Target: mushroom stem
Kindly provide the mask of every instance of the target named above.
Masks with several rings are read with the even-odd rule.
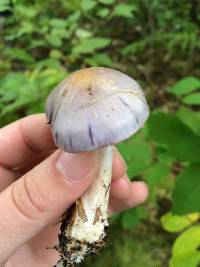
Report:
[[[70,266],[79,263],[90,253],[96,253],[105,245],[106,231],[109,225],[108,212],[109,193],[110,191],[112,167],[113,155],[113,146],[108,146],[97,150],[97,152],[99,159],[99,173],[98,175],[90,187],[76,202],[69,211],[62,223],[61,228],[61,233],[59,237],[59,247],[58,249],[62,257],[63,266]],[[62,266],[60,262],[58,266]]]

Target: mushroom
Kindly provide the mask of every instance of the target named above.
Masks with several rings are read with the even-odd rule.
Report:
[[[76,202],[66,214],[61,226],[61,233],[59,236],[59,245],[57,249],[60,253],[61,259],[57,266],[68,266],[79,263],[90,253],[97,253],[103,245],[104,247],[107,229],[109,225],[108,212],[109,193],[111,181],[113,145],[127,139],[142,127],[149,114],[149,110],[142,90],[136,81],[119,71],[102,67],[93,67],[79,70],[73,73],[61,82],[52,92],[48,98],[46,108],[46,115],[52,131],[54,140],[56,145],[63,150],[71,153],[91,151],[95,150],[99,160],[99,173],[90,188]]]

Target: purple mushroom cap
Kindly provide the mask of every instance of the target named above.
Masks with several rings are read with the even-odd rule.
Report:
[[[60,83],[52,92],[48,98],[46,106],[46,114],[48,121],[52,128],[53,136],[56,145],[66,151],[75,153],[79,152],[95,150],[101,147],[118,143],[128,138],[136,132],[142,127],[149,114],[149,109],[142,90],[136,81],[119,71],[107,68],[99,67],[93,67],[80,70],[73,73]]]

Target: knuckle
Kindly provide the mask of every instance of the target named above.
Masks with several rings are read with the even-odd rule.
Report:
[[[41,193],[37,185],[34,181],[34,179],[28,179],[28,177],[24,176],[18,182],[13,184],[11,192],[12,196],[13,204],[14,202],[15,207],[22,216],[25,217],[30,220],[35,220],[42,217],[41,216],[46,212],[46,207],[45,203],[47,203],[47,199]]]

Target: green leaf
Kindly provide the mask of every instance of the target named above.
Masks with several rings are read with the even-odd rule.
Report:
[[[111,42],[111,40],[107,38],[95,37],[91,38],[81,40],[81,42],[75,46],[74,47],[72,50],[73,53],[76,54],[92,53],[93,52],[96,50],[104,48],[108,46]]]
[[[173,247],[173,254],[179,254],[187,252],[197,250],[200,244],[200,226],[193,226],[187,230],[177,238],[175,243]]]
[[[88,31],[84,29],[78,28],[75,33],[76,36],[81,39],[84,38],[88,38],[92,36],[92,32]]]
[[[182,101],[184,104],[193,105],[200,105],[200,93],[195,93],[191,94],[183,98]]]
[[[195,113],[199,120],[200,118],[200,111],[198,111]]]
[[[106,5],[110,5],[114,3],[116,1],[114,0],[98,0],[98,2],[103,4]]]
[[[18,38],[22,36],[22,35],[29,34],[30,34],[36,31],[35,26],[34,24],[28,21],[22,21],[20,28],[18,28],[17,32],[17,36]]]
[[[174,233],[179,232],[183,230],[187,227],[191,225],[191,224],[195,222],[191,220],[190,221],[190,217],[186,215],[186,216],[173,215],[170,211],[161,217],[161,222],[164,229],[169,232]],[[198,219],[198,215],[196,218]]]
[[[51,92],[48,90],[52,90],[60,81],[64,79],[68,73],[67,74],[66,70],[58,66],[56,67],[55,68],[56,60],[51,60],[52,62],[50,63],[49,61],[49,67],[45,68],[39,73],[39,77],[37,79],[39,89],[40,88],[42,88],[42,91],[43,93],[45,88],[47,92]],[[50,67],[50,64],[54,64],[52,63],[55,62],[54,66]]]
[[[173,213],[180,215],[182,215],[195,212],[200,212],[200,203],[199,199],[200,193],[200,165],[198,164],[192,164],[184,169],[177,177],[176,179],[175,186],[172,197],[173,199],[173,210],[172,208]]]
[[[177,111],[177,115],[181,120],[181,121],[189,127],[196,133],[200,135],[200,116],[198,116],[197,112],[196,112],[184,107],[182,107]]]
[[[35,102],[29,104],[27,112],[27,116],[28,115],[39,113],[43,113],[45,108],[44,104],[41,100],[41,102],[38,101],[37,105]]]
[[[34,61],[34,59],[31,54],[24,50],[25,49],[13,48],[5,48],[4,52],[6,56],[10,57],[10,59],[16,59],[21,60],[28,63],[33,63]]]
[[[5,92],[11,91],[20,92],[20,88],[24,86],[24,84],[26,84],[28,83],[28,79],[27,78],[24,74],[15,72],[11,72],[5,76],[1,81],[0,91]]]
[[[79,20],[81,15],[80,11],[77,11],[72,14],[73,15],[68,16],[67,21],[69,25],[76,25],[74,23],[78,21]]]
[[[50,35],[46,35],[46,39],[48,42],[48,43],[54,47],[60,47],[62,43],[62,39],[58,36],[57,35],[49,34]]]
[[[158,163],[155,163],[151,166],[145,171],[145,176],[148,184],[150,188],[154,188],[156,184],[159,184],[165,181],[165,180],[171,172],[170,168],[162,163],[160,162],[156,162]]]
[[[138,144],[133,142],[134,138],[135,137],[131,138],[127,141],[120,144],[118,146],[119,149],[126,161],[128,166],[128,175],[131,179],[132,178],[136,175],[141,173],[144,170],[149,167],[149,165],[151,161],[151,148],[149,144],[141,143]]]
[[[14,101],[19,96],[19,92],[16,91],[18,90],[8,90],[4,92],[2,97],[1,95],[0,97],[0,101],[5,103],[7,102]]]
[[[70,34],[69,31],[65,30],[67,29],[61,28],[56,28],[58,29],[54,28],[53,28],[51,32],[51,35],[59,37],[61,40],[61,38],[65,39],[69,38]]]
[[[63,57],[63,55],[61,51],[57,49],[52,49],[50,52],[50,57],[54,59],[59,59]]]
[[[11,104],[10,104],[3,109],[0,115],[3,116],[7,115],[7,114],[15,111],[21,108],[25,105],[29,104],[34,101],[31,97],[26,98],[25,97],[18,99],[18,100]]]
[[[103,18],[107,16],[109,13],[109,9],[107,8],[103,8],[99,10],[98,9],[97,15]]]
[[[161,144],[166,145],[168,149],[170,154],[180,160],[196,162],[200,162],[200,149],[196,149],[200,147],[200,137],[196,134],[187,126],[176,116],[172,114],[169,114],[160,112],[152,113],[148,121],[149,133],[149,137],[153,140]]]
[[[17,87],[14,88],[16,90],[17,94],[17,98],[13,100],[15,100],[16,101],[11,101],[11,103],[9,103],[3,108],[1,112],[1,116],[3,116],[7,115],[7,114],[18,110],[28,104],[29,104],[37,99],[39,95],[37,94],[37,90],[36,83],[32,82],[25,77],[19,77],[18,83],[15,82],[17,81],[13,81]],[[9,88],[9,90],[12,90],[13,88]],[[17,75],[15,75],[16,77],[17,79]],[[9,84],[8,82],[7,86]]]
[[[15,6],[16,11],[19,12],[22,17],[32,18],[36,16],[37,12],[37,9],[34,7],[30,5],[25,5],[19,4]]]
[[[36,69],[39,71],[44,68],[47,67],[51,69],[52,68],[59,69],[60,71],[61,66],[60,62],[58,62],[60,61],[54,58],[48,58],[50,59],[45,59],[38,62],[36,66]]]
[[[10,10],[9,0],[1,0],[0,5],[0,12],[4,12],[5,11]]]
[[[170,261],[170,267],[197,267],[200,261],[200,253],[198,250],[198,248],[200,244],[200,227],[198,226],[194,226],[182,233],[176,240],[173,246],[172,255],[172,257]]]
[[[81,3],[81,7],[83,11],[87,12],[94,8],[97,4],[98,3],[92,0],[82,0]]]
[[[136,10],[136,7],[130,4],[127,4],[124,3],[120,4],[116,5],[116,6],[113,12],[113,16],[121,16],[127,18],[131,18],[133,17],[133,13],[132,12]]]
[[[139,214],[136,208],[132,208],[134,209],[130,209],[124,212],[121,220],[122,225],[124,229],[131,229],[137,226],[140,220]]]
[[[113,65],[113,63],[111,59],[108,55],[104,53],[99,53],[101,54],[97,54],[89,58],[86,58],[86,63],[92,66],[101,66],[112,67]]]
[[[67,24],[66,20],[57,18],[53,18],[55,19],[51,19],[49,23],[50,25],[56,28],[65,28]]]
[[[179,81],[172,87],[168,89],[169,91],[177,96],[181,96],[188,93],[192,92],[199,88],[200,88],[200,80],[196,78],[191,76],[192,77],[187,77],[182,79]]]
[[[200,261],[200,253],[197,251],[188,251],[190,252],[186,252],[176,255],[173,256],[170,261],[169,267],[196,267],[200,266],[198,265]]]
[[[125,229],[130,229],[134,228],[138,225],[141,220],[144,220],[148,218],[149,216],[148,212],[145,208],[141,207],[136,207],[138,208],[133,208],[123,212],[122,214],[121,221],[122,227]]]
[[[46,47],[46,41],[44,40],[32,40],[30,46],[29,47],[30,49],[35,48],[42,47]]]
[[[157,158],[159,162],[160,163],[161,163],[167,166],[171,166],[174,162],[176,160],[169,152],[166,146],[160,145],[158,145],[155,149],[155,151]]]
[[[125,56],[129,56],[127,55],[133,54],[137,55],[138,53],[142,53],[144,50],[147,44],[147,40],[146,39],[142,39],[142,40],[137,41],[129,44],[127,45],[122,49],[122,54]]]

